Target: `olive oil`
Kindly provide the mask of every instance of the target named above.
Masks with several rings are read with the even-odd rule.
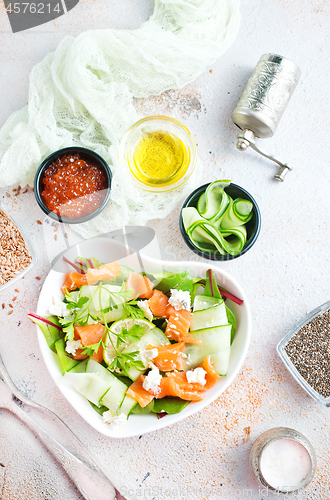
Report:
[[[188,168],[190,159],[190,155],[185,145],[177,136],[173,135],[166,131],[157,130],[145,133],[137,144],[133,153],[133,163],[130,167],[133,175],[141,182],[148,186],[169,186],[180,180],[185,174]]]

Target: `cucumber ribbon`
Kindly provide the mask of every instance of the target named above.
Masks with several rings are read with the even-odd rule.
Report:
[[[200,197],[197,204],[197,208],[193,207],[185,207],[182,211],[182,218],[184,227],[189,238],[196,247],[203,251],[217,251],[223,255],[227,254],[236,255],[241,252],[246,243],[247,237],[247,233],[245,225],[252,217],[253,204],[249,201],[238,197],[234,200],[225,192],[225,188],[229,186],[231,181],[223,180],[212,182]]]

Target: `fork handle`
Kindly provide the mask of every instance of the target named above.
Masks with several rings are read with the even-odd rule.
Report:
[[[24,422],[39,438],[48,450],[49,450],[62,466],[83,496],[87,500],[116,500],[116,493],[114,487],[104,476],[89,467],[53,438],[49,435],[21,408],[14,402],[7,408]]]

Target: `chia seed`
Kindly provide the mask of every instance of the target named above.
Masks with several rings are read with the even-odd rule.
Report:
[[[293,364],[301,375],[310,386],[324,398],[330,397],[330,309],[317,316],[300,329],[289,341],[285,347],[285,351]]]

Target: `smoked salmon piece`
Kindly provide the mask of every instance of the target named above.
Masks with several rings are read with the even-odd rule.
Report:
[[[216,382],[219,378],[219,375],[214,368],[211,361],[210,356],[207,356],[204,360],[201,366],[207,373],[205,374],[206,383],[204,386],[204,390],[206,390],[214,386]]]
[[[138,273],[131,271],[128,276],[125,289],[128,290],[132,290],[131,300],[135,298],[145,298],[149,299],[153,293],[153,284],[148,277],[142,275]]]
[[[183,309],[178,311],[171,307],[170,305],[167,309],[168,315],[168,322],[165,330],[165,334],[169,340],[175,340],[181,342],[200,344],[202,343],[200,340],[196,339],[188,333],[191,321],[192,316],[191,312]]]
[[[76,272],[71,272],[67,274],[65,281],[61,288],[61,289],[65,296],[65,289],[69,292],[84,285],[92,285],[102,280],[109,281],[121,273],[120,266],[117,262],[111,262],[106,264],[105,264],[98,268],[88,268],[87,273],[88,274],[84,274]]]
[[[68,273],[64,282],[61,288],[62,291],[64,295],[66,290],[69,292],[84,285],[87,285],[88,283],[87,279],[87,275],[76,272],[72,272]]]
[[[149,308],[154,316],[162,317],[166,317],[166,311],[169,304],[168,299],[168,297],[162,292],[156,289],[155,289],[150,299],[149,297],[148,304]]]
[[[140,298],[150,299],[153,293],[153,289],[154,285],[151,281],[147,276],[143,276],[147,290],[148,291],[143,294],[140,294],[139,297]]]
[[[171,344],[157,347],[158,355],[152,361],[154,365],[162,371],[185,370],[185,363],[182,356],[182,352],[186,343],[180,341],[179,343]]]
[[[199,391],[192,388],[188,387],[184,384],[182,384],[172,377],[168,377],[169,380],[168,385],[169,391],[169,395],[175,396],[188,401],[201,401],[204,399],[204,395]]]
[[[177,311],[173,306],[169,304],[168,297],[160,291],[155,289],[152,296],[148,301],[148,306],[154,316],[163,317],[167,318],[168,322],[165,331],[165,333],[168,339],[181,342],[201,344],[201,341],[194,338],[188,333],[191,321],[192,315],[190,311],[183,309]]]
[[[199,388],[199,387],[203,387],[199,384],[190,384],[187,382],[185,372],[172,372],[161,378],[160,385],[160,391],[153,392],[151,388],[148,392],[152,394],[156,399],[160,399],[166,396],[171,396],[178,397],[184,400],[193,401],[199,401],[203,400],[204,396]],[[195,388],[194,385],[198,385],[198,388]]]
[[[108,263],[103,265],[98,268],[87,268],[87,280],[89,285],[93,285],[102,280],[105,281],[110,281],[114,278],[119,275],[121,271],[119,263],[115,261]]]
[[[187,379],[186,372],[182,372],[174,371],[166,373],[166,376],[162,377],[160,384],[156,391],[149,389],[147,392],[142,386],[145,376],[142,375],[130,386],[129,391],[132,387],[132,391],[127,393],[137,401],[138,401],[141,406],[146,406],[153,398],[160,399],[166,396],[172,396],[180,398],[184,400],[193,401],[200,401],[204,399],[204,392],[215,385],[216,382],[219,377],[212,364],[209,356],[204,359],[204,360],[201,366],[206,372],[205,376],[206,384],[195,383],[197,382],[189,383]],[[172,347],[174,346],[179,344],[173,344]],[[152,362],[155,362],[156,357]]]
[[[104,335],[106,333],[104,325],[99,323],[90,325],[82,326],[74,326],[74,340],[80,340],[83,347],[94,344],[98,343]],[[91,358],[92,359],[100,363],[103,361],[103,347],[101,346],[96,350]],[[89,356],[87,354],[83,354],[83,349],[78,349],[72,359],[80,360],[85,359]]]
[[[145,376],[144,375],[140,375],[137,380],[133,382],[133,383],[128,389],[126,394],[134,399],[138,402],[141,407],[145,407],[146,406],[154,399],[154,395],[150,392],[145,390],[142,385],[145,378]]]

